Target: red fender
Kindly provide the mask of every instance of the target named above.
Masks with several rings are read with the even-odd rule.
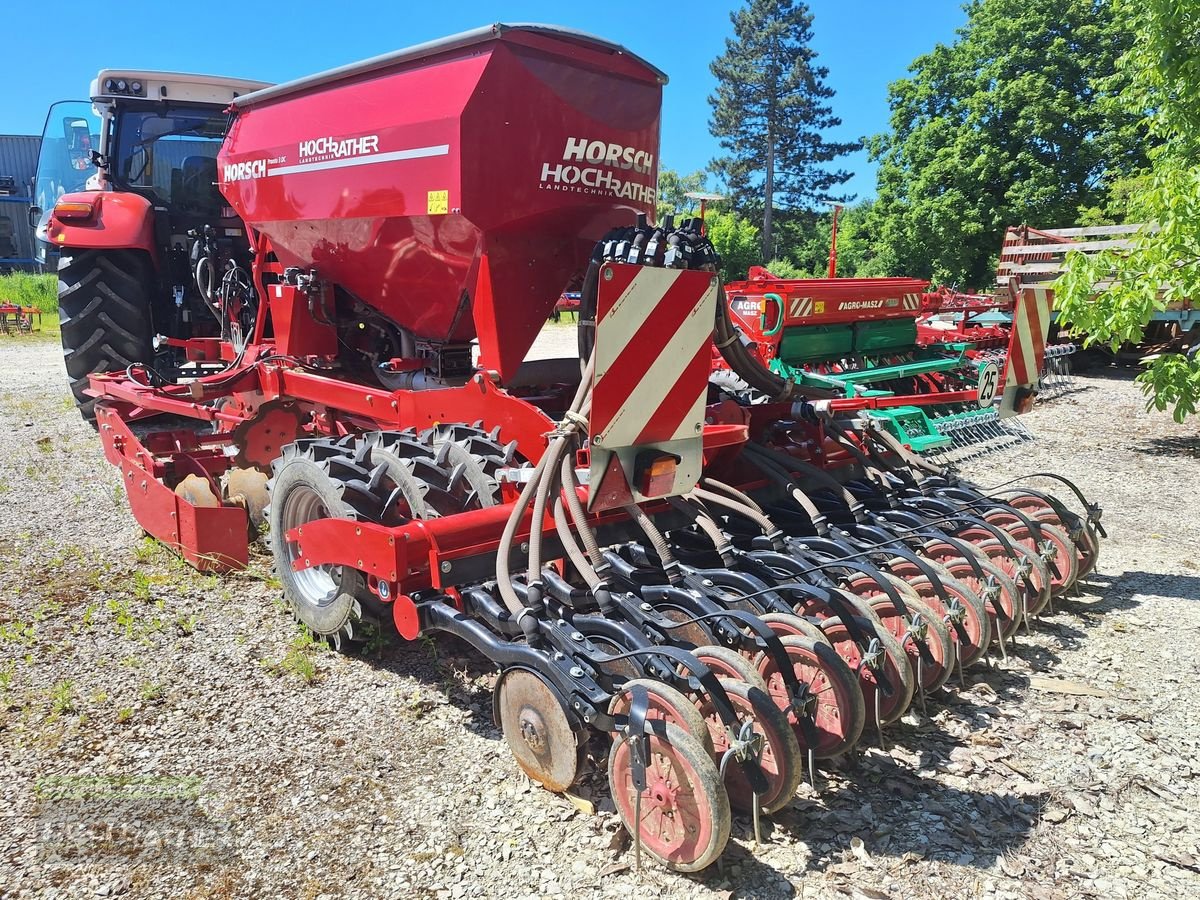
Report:
[[[143,196],[128,192],[89,191],[61,195],[55,205],[70,203],[91,203],[95,212],[90,217],[61,220],[52,212],[47,229],[47,240],[51,245],[84,249],[133,249],[146,251],[156,260],[157,255],[154,237],[154,214],[152,204]]]

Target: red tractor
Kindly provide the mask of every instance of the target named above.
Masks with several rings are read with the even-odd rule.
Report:
[[[192,75],[124,70],[102,70],[92,83],[90,102],[67,101],[51,107],[42,140],[32,217],[40,238],[58,253],[60,324],[67,372],[78,407],[86,418],[93,418],[95,399],[87,394],[89,375],[144,364],[165,377],[174,376],[185,361],[173,341],[204,335],[233,337],[250,319],[223,322],[211,311],[213,284],[206,290],[196,283],[196,246],[218,245],[226,256],[250,264],[245,227],[217,188],[217,155],[230,121],[228,106],[237,96],[268,86],[260,82]]]
[[[682,872],[703,869],[720,855],[731,833],[731,806],[758,820],[789,805],[806,764],[849,751],[869,726],[876,734],[997,646],[1095,565],[1099,512],[1022,485],[991,494],[925,462],[871,423],[818,409],[752,354],[720,301],[719,259],[698,220],[653,224],[663,72],[603,39],[552,27],[494,25],[248,94],[226,84],[228,114],[161,105],[178,123],[122,136],[124,100],[100,138],[91,189],[56,200],[46,234],[64,255],[63,303],[70,375],[101,367],[79,391],[141,526],[200,568],[218,571],[246,564],[248,527],[263,522],[287,600],[302,623],[337,647],[350,648],[381,627],[407,639],[445,630],[467,642],[498,666],[495,718],[521,769],[551,790],[567,790],[589,754],[606,767],[614,802],[638,849]],[[580,284],[579,353],[566,359],[525,360],[564,288]],[[178,149],[180,181],[162,174],[169,146],[222,132],[213,188],[188,146]],[[714,344],[756,394],[739,403],[708,384]],[[179,199],[204,194],[207,205],[176,228]],[[195,424],[153,427],[159,413]]]

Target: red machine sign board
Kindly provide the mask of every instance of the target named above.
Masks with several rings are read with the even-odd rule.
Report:
[[[594,511],[646,499],[685,493],[697,484],[703,464],[702,437],[710,360],[710,344],[719,282],[713,273],[609,264],[601,272],[597,306],[596,361],[590,421],[591,457],[589,504]]]
[[[1053,292],[1045,286],[1021,287],[1014,283],[1010,291],[1016,300],[1013,316],[1003,394],[999,410],[1000,417],[1007,417],[1027,411],[1037,391],[1050,323]]]

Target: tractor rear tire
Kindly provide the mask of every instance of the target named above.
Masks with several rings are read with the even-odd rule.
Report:
[[[131,364],[147,362],[152,358],[153,327],[147,283],[152,275],[146,256],[138,251],[74,250],[67,248],[60,257],[58,271],[58,298],[61,336],[66,371],[75,403],[85,420],[95,420],[95,399],[85,394],[91,373],[125,370]]]

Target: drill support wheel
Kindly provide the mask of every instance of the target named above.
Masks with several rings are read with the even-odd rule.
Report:
[[[551,791],[560,792],[570,787],[576,779],[582,758],[582,742],[572,727],[561,699],[541,676],[525,669],[510,669],[501,676],[494,693],[494,713],[508,745],[521,769],[532,779]]]

